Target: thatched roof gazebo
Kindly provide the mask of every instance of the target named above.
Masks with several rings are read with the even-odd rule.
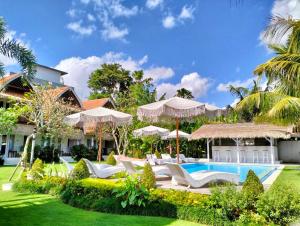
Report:
[[[239,149],[239,142],[241,139],[252,138],[264,138],[270,142],[271,150],[271,159],[274,164],[274,152],[273,154],[274,139],[278,139],[280,138],[285,139],[289,139],[293,134],[293,126],[281,126],[269,124],[242,123],[237,123],[235,124],[209,124],[201,126],[200,128],[191,134],[190,140],[207,139],[207,146],[208,160],[209,158],[209,143],[214,139],[225,138],[232,139],[235,141],[237,149],[237,159],[238,163],[240,162]]]

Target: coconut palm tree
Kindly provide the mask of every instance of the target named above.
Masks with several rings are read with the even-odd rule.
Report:
[[[261,76],[265,75],[268,81],[268,85],[273,86],[272,90],[268,91],[268,90],[257,92],[244,98],[237,106],[238,111],[254,106],[258,107],[261,111],[257,120],[268,121],[272,120],[278,122],[289,124],[300,124],[300,42],[300,21],[291,19],[291,18],[286,19],[279,17],[274,17],[271,22],[265,33],[265,37],[271,41],[279,42],[288,36],[286,43],[282,45],[272,45],[268,46],[277,54],[273,58],[262,64],[257,67],[254,72],[256,75]]]
[[[178,89],[176,94],[175,96],[184,98],[188,99],[192,99],[195,97],[191,94],[193,93],[187,89],[183,88],[179,89]]]
[[[22,71],[23,75],[29,77],[27,78],[32,78],[35,72],[35,68],[36,60],[34,56],[30,50],[29,50],[20,43],[15,40],[13,40],[6,38],[7,29],[6,28],[4,20],[0,16],[0,54],[7,57],[14,59],[19,63],[22,68]],[[4,65],[1,61],[0,64],[0,76],[3,76],[5,73]]]

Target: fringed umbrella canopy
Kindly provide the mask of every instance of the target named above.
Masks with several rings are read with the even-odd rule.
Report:
[[[134,130],[133,133],[134,136],[136,137],[151,136],[156,135],[161,136],[165,136],[169,134],[169,130],[164,128],[153,126],[151,125],[149,126]]]
[[[70,124],[71,125],[81,127],[85,129],[92,128],[99,128],[99,143],[98,156],[98,160],[101,161],[102,151],[102,127],[104,123],[111,123],[117,126],[128,124],[130,124],[132,120],[132,116],[129,114],[102,107],[98,107],[93,109],[84,111],[70,115],[65,118],[66,123]]]
[[[169,99],[156,102],[142,106],[139,107],[137,113],[140,120],[145,120],[145,119],[156,122],[164,118],[176,118],[181,119],[190,118],[205,113],[205,105],[196,101],[191,100],[178,97],[174,97]]]
[[[176,135],[177,131],[175,130],[171,132],[166,136],[163,136],[162,138],[163,140],[176,139],[177,137]],[[182,131],[179,130],[178,132],[178,136],[181,138],[189,139],[191,135]]]
[[[74,125],[82,127],[86,125],[90,126],[94,124],[95,125],[99,123],[112,123],[118,126],[126,124],[130,124],[132,120],[132,116],[129,114],[102,107],[98,107],[93,109],[84,111],[70,115],[66,117],[66,122],[70,124],[70,125]]]

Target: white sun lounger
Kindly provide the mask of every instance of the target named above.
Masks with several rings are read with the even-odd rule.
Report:
[[[157,165],[161,165],[165,164],[165,161],[162,159],[158,159],[155,154],[146,154],[147,161],[149,162],[151,166]]]
[[[128,174],[132,175],[133,174],[142,174],[143,172],[143,170],[139,170],[135,169],[134,164],[130,161],[121,161],[125,168],[128,173]],[[169,169],[165,166],[152,166],[152,169],[155,175],[156,176],[160,176],[165,175],[169,176],[171,175]]]
[[[167,166],[171,172],[172,176],[172,182],[176,185],[186,185],[189,187],[198,188],[203,186],[211,182],[221,181],[230,182],[236,184],[240,183],[239,182],[239,175],[230,173],[220,172],[207,171],[203,172],[197,172],[189,174],[188,172],[179,165],[177,164],[167,164]]]
[[[167,163],[176,163],[176,159],[171,157],[170,154],[161,154],[163,160]]]
[[[67,175],[71,175],[70,174],[74,168],[74,166],[72,165],[62,157],[59,157],[60,161],[66,166],[67,171]]]
[[[93,163],[90,161],[86,159],[83,159],[85,162],[88,168],[91,175],[91,177],[102,178],[107,178],[117,173],[125,170],[124,167],[118,166],[107,166],[107,164],[98,164],[98,166],[97,166]],[[103,165],[105,166],[100,166]]]
[[[179,158],[182,162],[187,163],[193,163],[198,161],[194,158],[188,157],[188,158],[184,156],[186,155],[183,154],[179,154]]]

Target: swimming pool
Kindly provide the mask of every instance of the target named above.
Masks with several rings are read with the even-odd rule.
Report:
[[[229,164],[225,164],[205,163],[191,163],[193,164],[187,163],[189,164],[182,164],[181,166],[189,173],[191,173],[201,171],[217,171],[222,172],[235,173],[240,175],[240,182],[242,183],[245,181],[247,174],[250,169],[252,169],[262,182],[269,177],[276,168],[275,166],[257,165],[247,165]]]

